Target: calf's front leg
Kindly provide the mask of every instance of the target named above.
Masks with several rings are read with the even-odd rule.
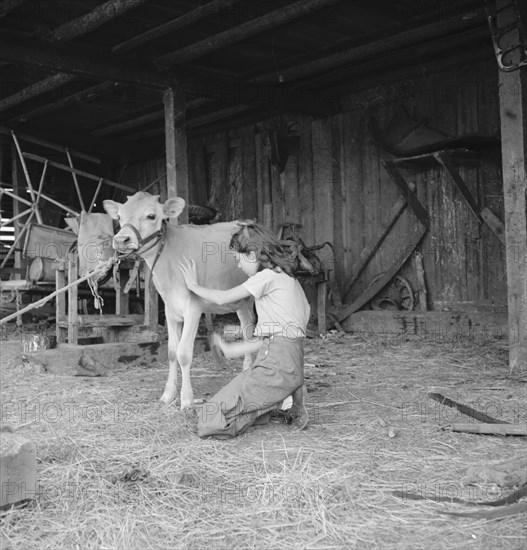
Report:
[[[161,402],[167,405],[176,399],[177,391],[178,364],[177,353],[182,333],[183,323],[175,320],[167,313],[166,319],[168,327],[168,349],[169,371],[168,377],[163,395],[160,399]]]
[[[177,352],[177,357],[182,373],[181,400],[181,410],[193,408],[194,405],[193,392],[190,379],[190,369],[193,357],[194,343],[198,328],[202,311],[193,308],[185,314],[185,319]]]

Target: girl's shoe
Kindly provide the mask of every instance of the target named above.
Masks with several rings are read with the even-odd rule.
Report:
[[[291,419],[291,424],[299,430],[303,430],[307,427],[309,420],[309,416],[306,408],[303,404],[301,407],[297,407],[293,406],[288,412]]]

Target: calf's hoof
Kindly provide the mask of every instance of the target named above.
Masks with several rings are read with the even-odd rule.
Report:
[[[194,410],[194,399],[192,398],[190,399],[181,399],[181,411],[190,410]]]
[[[175,395],[168,394],[165,392],[159,400],[160,405],[169,405],[175,401],[176,397]]]

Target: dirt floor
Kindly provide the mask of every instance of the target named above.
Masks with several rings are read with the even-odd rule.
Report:
[[[455,433],[441,427],[471,419],[428,398],[427,392],[435,392],[511,423],[527,422],[527,373],[509,373],[506,344],[502,341],[445,341],[392,339],[333,333],[323,339],[306,341],[306,375],[311,423],[303,433],[280,423],[251,428],[247,434],[230,441],[202,440],[195,435],[195,416],[181,414],[177,406],[161,407],[157,404],[167,376],[167,365],[154,364],[149,368],[117,366],[105,377],[90,378],[36,373],[17,359],[17,345],[2,342],[1,371],[2,420],[36,443],[40,489],[33,504],[3,513],[0,520],[1,550],[44,549],[169,549],[179,548],[352,549],[521,549],[527,547],[526,514],[492,520],[447,516],[443,512],[474,512],[475,506],[433,500],[446,496],[473,502],[498,500],[507,491],[496,484],[466,477],[468,467],[482,468],[526,451],[526,438]],[[195,397],[209,397],[239,371],[242,361],[229,361],[224,369],[215,364],[210,353],[202,350],[195,357],[192,375]],[[431,495],[432,500],[413,500],[403,495]]]

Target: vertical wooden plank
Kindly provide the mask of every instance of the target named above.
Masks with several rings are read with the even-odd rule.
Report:
[[[342,185],[343,233],[343,249],[344,255],[342,268],[344,288],[348,288],[347,277],[365,244],[364,237],[363,182],[362,171],[361,138],[360,111],[356,110],[344,113],[342,124],[343,129],[342,142]]]
[[[298,177],[298,149],[291,152],[284,170],[282,177],[284,183],[285,219],[288,222],[300,224],[299,184]],[[303,237],[303,233],[301,231],[301,237]]]
[[[499,76],[501,94],[500,99],[504,203],[505,211],[506,254],[507,266],[509,346],[509,363],[511,371],[525,371],[527,367],[527,260],[526,181],[527,145],[526,139],[527,121],[527,73],[525,69],[510,72],[500,71]],[[508,7],[497,16],[498,28],[517,23],[514,5],[507,0],[497,0],[497,9]],[[502,37],[500,47],[504,49],[518,43],[519,38],[516,32],[509,32]],[[518,50],[513,50],[504,61],[508,64],[518,62],[520,54]],[[525,28],[527,11],[525,3],[518,3],[524,28]]]
[[[188,157],[189,159],[189,196],[190,204],[206,205],[208,200],[207,193],[207,184],[205,160],[205,153],[202,140],[200,138],[189,141]]]
[[[270,187],[271,183],[269,155],[265,143],[266,138],[265,133],[261,132],[255,136],[255,140],[256,164],[257,168],[256,173],[258,197],[258,218],[261,223],[268,228],[272,229],[273,222],[272,217],[272,208]]]
[[[316,284],[317,290],[317,315],[318,335],[325,335],[326,331],[326,315],[325,317],[326,310],[327,282],[321,282]]]
[[[459,231],[458,218],[458,205],[454,195],[454,189],[448,180],[448,176],[438,167],[433,166],[424,171],[424,184],[426,188],[427,207],[430,213],[430,230],[423,247],[425,270],[430,287],[430,306],[440,309],[445,304],[460,301],[460,288],[463,278],[464,266],[460,256],[460,243],[463,239],[463,231]],[[428,76],[419,82],[415,118],[427,117],[429,126],[449,135],[456,135],[458,126],[457,117],[458,86],[455,71]]]
[[[363,190],[363,229],[365,241],[370,242],[375,234],[380,202],[379,183],[379,160],[380,154],[378,145],[372,140],[367,129],[366,120],[363,120],[362,162]],[[357,281],[356,287],[357,292],[362,292],[368,285],[371,280],[386,268],[381,264],[379,254],[376,254],[372,259],[364,272],[363,276]]]
[[[184,91],[180,85],[177,84],[165,90],[163,97],[165,114],[165,136],[167,181],[167,192],[169,198],[178,196],[184,199],[188,205],[189,200],[186,122]],[[183,224],[188,222],[188,212],[186,208],[180,215],[177,222]]]
[[[345,213],[343,209],[342,176],[342,162],[341,158],[342,152],[343,130],[342,123],[343,119],[343,115],[337,115],[331,119],[332,144],[331,163],[332,161],[333,199],[333,228],[332,232],[333,236],[330,241],[334,245],[335,256],[329,247],[325,247],[322,251],[322,258],[328,270],[331,269],[330,278],[332,282],[337,284],[339,290],[344,288],[342,270],[338,268],[341,265],[342,253],[344,246],[344,219]],[[335,263],[338,255],[339,264]]]
[[[482,244],[482,256],[481,283],[483,300],[489,303],[501,305],[507,305],[506,263],[505,254],[505,247],[494,235],[487,225],[483,224],[481,228]],[[478,110],[478,116],[480,132],[484,135],[499,135],[500,125],[498,79],[495,60],[479,63],[480,83]],[[482,209],[487,207],[497,214],[500,220],[504,220],[502,178],[500,168],[492,159],[483,158],[478,172],[479,182],[479,193]]]
[[[332,242],[333,236],[333,181],[332,148],[331,121],[328,119],[316,119],[313,123],[313,172],[315,215],[315,241],[317,244],[322,243],[327,240]]]
[[[262,133],[260,132],[255,134],[254,138],[255,154],[255,166],[256,188],[257,216],[258,223],[263,223],[264,201],[264,179],[262,163],[263,145]]]
[[[215,147],[214,164],[214,191],[217,205],[223,220],[228,220],[229,178],[229,156],[228,137],[226,132],[218,135]]]
[[[254,129],[251,125],[242,132],[241,155],[242,153],[242,192],[243,212],[242,217],[250,219],[258,219],[258,214],[257,187],[255,138]]]
[[[270,140],[275,138],[272,134],[276,130],[271,130],[268,136],[269,140],[267,144],[268,148],[270,171],[270,183],[272,210],[272,231],[276,234],[281,224],[283,224],[286,220],[286,215],[285,196],[284,192],[285,188],[283,184],[285,180],[285,174],[281,173],[278,165],[272,163],[271,150],[271,144]],[[274,118],[272,126],[275,128],[281,127],[282,118]]]
[[[301,117],[299,122],[300,130],[299,157],[298,171],[299,189],[300,222],[302,225],[302,234],[304,242],[309,246],[315,244],[315,227],[316,223],[314,209],[313,170],[312,118],[308,117]]]
[[[476,303],[481,300],[480,270],[482,249],[481,244],[481,225],[464,202],[457,188],[454,195],[458,202],[460,228],[464,226],[463,238],[460,244],[462,248],[465,262],[460,299],[464,302]],[[479,85],[477,67],[473,65],[459,73],[458,87],[459,91],[458,108],[458,124],[457,135],[479,134],[478,117],[478,91]],[[459,166],[458,171],[466,186],[476,203],[476,209],[479,213],[481,207],[477,184],[477,167],[463,164]],[[447,184],[452,184],[447,177]]]
[[[242,153],[240,145],[229,147],[229,156],[229,194],[228,192],[229,201],[227,219],[232,220],[246,217],[243,211],[243,187],[242,164]]]

